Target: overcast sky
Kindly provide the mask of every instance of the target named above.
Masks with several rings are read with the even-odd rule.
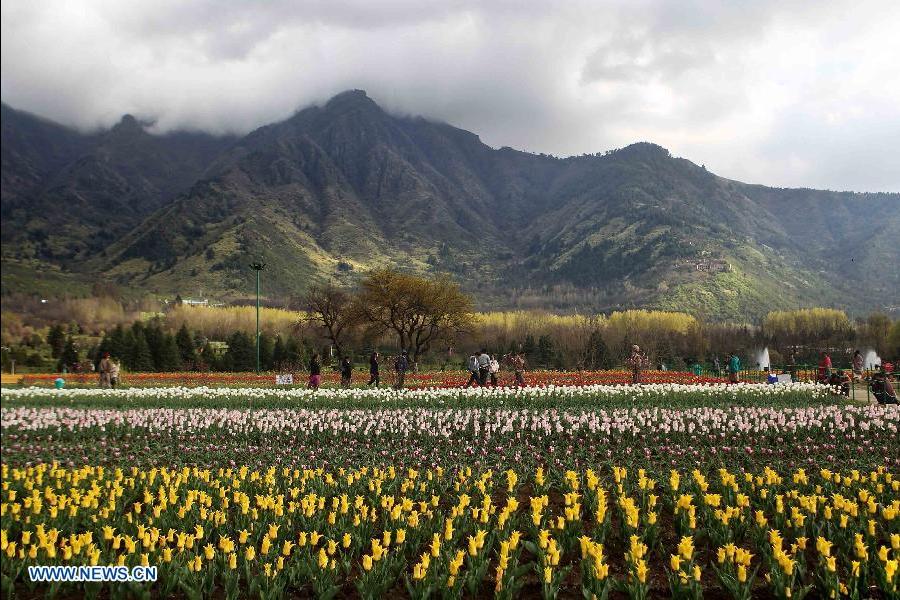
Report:
[[[10,105],[85,129],[112,125],[124,112],[156,121],[158,130],[188,128],[243,133],[349,88],[361,88],[388,110],[440,119],[477,133],[486,144],[564,155],[598,152],[640,141],[653,141],[724,176],[767,185],[900,192],[900,4],[897,0],[791,1],[786,0],[569,2],[380,0],[243,2],[236,0],[57,1],[2,0],[2,100]]]

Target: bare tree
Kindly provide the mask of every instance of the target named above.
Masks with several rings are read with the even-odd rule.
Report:
[[[361,290],[357,298],[357,312],[377,331],[390,331],[396,334],[400,348],[408,350],[414,362],[437,341],[450,338],[466,330],[471,322],[473,306],[470,297],[463,293],[449,277],[426,279],[390,270],[382,270],[371,273],[361,284]]]
[[[331,284],[311,287],[303,300],[307,311],[306,319],[321,327],[324,335],[332,344],[339,356],[344,356],[344,344],[353,331],[359,324],[359,315],[355,305],[353,296],[348,292]]]

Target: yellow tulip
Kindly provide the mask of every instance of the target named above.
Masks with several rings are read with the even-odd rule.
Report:
[[[638,579],[641,583],[646,583],[646,579],[648,572],[648,568],[646,562],[643,560],[639,560],[637,564],[636,572]]]
[[[688,561],[691,560],[694,551],[693,540],[691,536],[683,536],[678,546],[678,550],[680,555],[683,559]]]
[[[890,560],[886,561],[884,566],[885,572],[886,580],[893,583],[894,576],[898,569],[898,560]],[[896,585],[895,587],[892,589],[896,589]]]

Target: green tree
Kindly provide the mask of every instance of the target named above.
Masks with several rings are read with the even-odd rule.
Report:
[[[533,363],[537,358],[537,345],[533,335],[529,333],[525,337],[522,347],[522,351],[529,363]]]
[[[80,358],[77,348],[72,337],[68,336],[65,341],[60,358],[62,365],[69,367],[79,362]]]
[[[305,362],[306,354],[304,347],[294,336],[289,336],[285,344],[284,353],[282,361],[282,368],[293,369],[299,369],[303,367]]]
[[[584,354],[584,366],[588,369],[603,369],[610,368],[613,362],[606,344],[600,331],[596,329],[591,332],[587,342]]]
[[[193,339],[186,325],[182,324],[175,336],[175,341],[179,350],[180,361],[184,368],[190,368],[197,360],[197,355]]]
[[[130,345],[127,354],[127,364],[130,370],[136,372],[152,372],[154,369],[154,363],[152,354],[145,335],[144,328],[132,328],[130,335]]]
[[[182,369],[181,352],[174,336],[170,332],[164,336],[159,355],[159,362],[155,365],[159,371],[168,372],[178,371]]]
[[[253,371],[255,368],[255,346],[250,337],[242,331],[235,331],[228,339],[228,349],[224,357],[224,366],[230,371],[240,372],[245,371]]]
[[[285,352],[285,346],[280,335],[276,335],[272,351],[272,368],[279,369],[284,360]]]
[[[104,335],[100,342],[94,349],[90,356],[96,367],[99,362],[103,357],[104,353],[108,352],[112,354],[110,349],[111,343],[109,334],[104,334]]]
[[[109,351],[112,357],[121,360],[126,356],[129,347],[125,330],[121,324],[115,327],[109,335]]]
[[[260,366],[262,370],[272,370],[274,367],[273,361],[274,355],[274,342],[271,336],[264,332],[260,334],[259,343],[259,348]]]
[[[66,335],[62,325],[57,324],[50,327],[47,337],[47,342],[51,349],[51,356],[56,359],[61,358],[66,342]]]
[[[551,368],[555,366],[556,360],[553,343],[549,336],[540,336],[537,349],[538,360],[538,364],[547,368]]]
[[[150,325],[146,326],[144,331],[144,335],[152,357],[153,366],[156,371],[163,371],[163,358],[165,335],[159,323],[154,320]]]
[[[198,363],[201,368],[205,365],[205,367],[212,371],[217,371],[226,370],[223,364],[223,360],[215,354],[215,353],[208,341],[202,346],[202,350],[198,356]]]

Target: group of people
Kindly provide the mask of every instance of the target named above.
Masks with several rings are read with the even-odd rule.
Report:
[[[404,387],[406,374],[410,367],[409,355],[407,350],[403,350],[393,361],[395,377],[394,389],[400,389]],[[308,387],[316,391],[322,383],[322,366],[320,357],[318,353],[314,353],[310,360]],[[380,365],[381,359],[379,352],[373,350],[369,359],[369,369],[370,379],[366,385],[380,387],[381,383]],[[346,355],[340,360],[338,370],[341,377],[341,387],[348,388],[352,386],[353,366],[351,358]]]
[[[520,353],[510,353],[503,356],[499,361],[495,355],[488,354],[487,349],[481,349],[480,352],[474,353],[467,358],[467,368],[470,376],[464,387],[468,388],[474,384],[484,387],[490,384],[491,387],[497,387],[501,363],[507,363],[514,372],[514,387],[524,387],[526,383],[524,377],[526,362],[524,355]]]
[[[865,374],[865,361],[861,352],[856,349],[851,360],[851,369],[852,375],[848,374],[842,369],[832,370],[833,365],[830,356],[827,352],[823,352],[818,366],[817,376],[819,381],[840,388],[842,394],[850,397],[851,382],[862,382],[866,379]],[[883,363],[871,376],[868,380],[873,394],[879,404],[898,404],[898,398],[893,386],[890,374]]]
[[[506,364],[514,373],[514,387],[522,387],[526,385],[524,374],[526,367],[526,359],[522,353],[509,353],[498,359],[496,355],[489,354],[485,348],[469,356],[465,364],[470,376],[463,387],[468,388],[474,385],[497,387],[502,364]],[[849,396],[852,381],[862,381],[864,377],[864,361],[861,353],[857,349],[852,360],[852,378],[842,369],[834,370],[830,355],[823,351],[818,367],[817,378],[820,382],[839,388],[842,394]],[[883,368],[871,377],[872,392],[880,403],[897,403],[897,397],[888,374]],[[651,361],[638,345],[633,345],[631,353],[624,363],[632,372],[632,384],[642,384],[642,372],[650,367]],[[411,364],[408,351],[404,350],[395,357],[388,357],[388,362],[393,363],[394,381],[392,386],[396,389],[402,389]],[[119,367],[106,352],[99,364],[100,387],[115,387],[118,380]],[[366,386],[381,387],[381,355],[374,350],[369,356],[369,379]],[[315,353],[310,359],[308,387],[317,391],[322,382],[322,364],[319,354]],[[741,361],[736,351],[727,356],[726,369],[729,383],[740,383]],[[344,356],[340,359],[338,368],[342,387],[348,388],[352,385],[353,365],[350,356]],[[714,358],[714,366],[719,371],[718,357]]]
[[[641,376],[643,371],[649,368],[651,364],[650,358],[647,355],[637,344],[632,346],[631,353],[625,362],[626,366],[630,368],[632,372],[632,384],[640,384],[642,381]],[[727,365],[728,379],[729,383],[740,383],[741,362],[739,357],[735,351],[729,355]],[[720,373],[720,363],[717,355],[713,360],[714,370],[717,374]],[[667,370],[663,363],[660,370]]]
[[[851,382],[854,380],[861,381],[863,377],[863,362],[861,353],[857,350],[854,355],[852,361],[852,370],[854,374],[853,378],[846,374],[843,369],[833,369],[833,364],[830,355],[827,351],[822,352],[817,368],[817,381],[821,383],[826,383],[833,387],[840,389],[842,395],[850,397]]]
[[[99,380],[99,388],[115,388],[118,384],[120,368],[118,361],[112,359],[109,352],[104,352],[102,357],[98,364]]]

